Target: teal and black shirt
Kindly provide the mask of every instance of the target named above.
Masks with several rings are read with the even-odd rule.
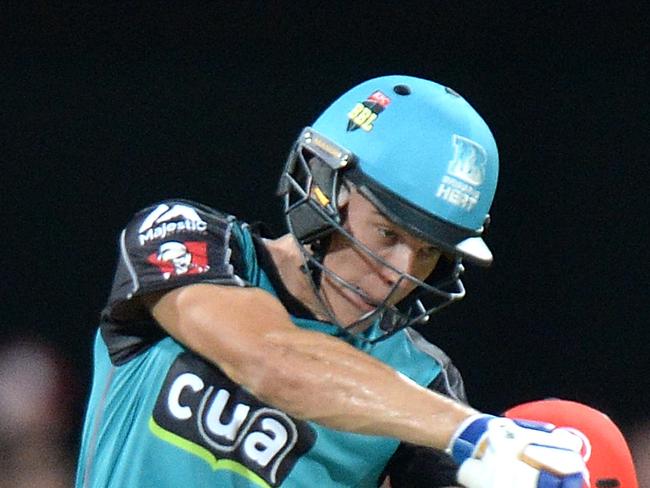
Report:
[[[316,320],[305,307],[287,292],[260,238],[248,226],[233,217],[189,201],[171,199],[138,212],[119,238],[119,261],[110,297],[102,315],[94,347],[94,378],[85,420],[76,484],[76,488],[123,487],[154,488],[181,487],[257,488],[262,487],[312,487],[327,488],[376,487],[390,474],[393,487],[436,487],[453,485],[455,466],[444,453],[430,449],[402,444],[399,440],[332,430],[312,422],[296,419],[253,396],[216,367],[169,336],[152,318],[140,299],[146,295],[196,283],[259,287],[275,295],[284,304],[297,326],[344,338],[338,326]],[[352,344],[419,383],[462,401],[466,400],[460,375],[444,354],[413,329],[405,329],[374,345]]]

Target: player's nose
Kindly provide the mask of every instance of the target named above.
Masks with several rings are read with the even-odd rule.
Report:
[[[417,251],[410,246],[405,244],[399,244],[394,247],[385,259],[391,267],[383,267],[382,274],[383,279],[390,285],[394,287],[397,283],[400,286],[406,285],[405,280],[399,280],[405,274],[415,275],[417,268]]]

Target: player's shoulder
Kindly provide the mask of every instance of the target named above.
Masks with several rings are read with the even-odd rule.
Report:
[[[461,373],[453,363],[449,356],[441,349],[429,341],[420,333],[412,328],[406,328],[404,332],[407,338],[413,346],[422,353],[432,358],[440,365],[441,369],[440,373],[429,386],[429,388],[451,397],[458,401],[467,403],[467,398]]]
[[[157,223],[182,220],[193,221],[199,221],[204,217],[221,220],[228,221],[236,220],[236,217],[222,210],[192,200],[181,198],[170,198],[155,202],[136,211],[133,216],[133,220],[141,220],[143,226],[151,226]]]
[[[409,342],[419,351],[432,358],[444,368],[448,367],[451,363],[451,360],[447,354],[441,349],[426,339],[421,333],[411,327],[405,329],[404,333]]]
[[[180,198],[170,198],[153,203],[135,212],[126,226],[127,234],[136,236],[141,246],[148,242],[166,238],[178,233],[200,233],[215,229],[229,230],[236,226],[240,229],[245,229],[247,224],[239,220],[232,214],[192,200]]]
[[[224,276],[233,274],[229,271],[231,264],[242,273],[249,268],[245,263],[254,261],[254,249],[249,225],[228,213],[188,199],[174,198],[160,201],[145,207],[135,213],[120,234],[118,243],[122,259],[125,263],[128,271],[132,274],[140,261],[144,267],[142,272],[149,270],[152,264],[158,268],[164,269],[164,276],[169,276],[171,263],[175,263],[179,266],[191,256],[202,263],[198,269],[221,271]],[[183,265],[177,270],[183,277],[189,273]]]

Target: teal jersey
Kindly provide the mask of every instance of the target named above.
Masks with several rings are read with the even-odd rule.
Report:
[[[139,301],[145,295],[195,283],[208,283],[260,287],[277,296],[284,303],[297,326],[349,340],[337,326],[316,320],[286,292],[263,246],[246,225],[228,216],[189,201],[167,201],[138,213],[120,237],[120,258],[112,291],[95,340],[93,383],[84,425],[76,488],[105,487],[311,487],[376,487],[401,443],[396,439],[338,431],[296,418],[255,398],[248,390],[229,379],[218,367],[195,354],[166,334],[153,320]],[[446,394],[463,396],[462,384],[445,355],[413,329],[405,329],[376,344],[351,343],[425,387],[435,385]]]

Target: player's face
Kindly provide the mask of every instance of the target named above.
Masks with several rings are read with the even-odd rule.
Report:
[[[340,234],[336,232],[324,260],[324,265],[352,285],[361,288],[369,298],[368,302],[353,291],[342,286],[326,274],[323,275],[322,288],[323,294],[339,322],[348,325],[374,309],[385,300],[399,279],[399,274],[379,262]],[[347,205],[347,215],[344,227],[348,232],[394,268],[422,280],[426,279],[435,267],[441,255],[438,249],[410,234],[383,216],[374,205],[356,191],[352,190]],[[408,295],[416,286],[411,280],[402,280],[390,298],[390,304],[395,304]]]

